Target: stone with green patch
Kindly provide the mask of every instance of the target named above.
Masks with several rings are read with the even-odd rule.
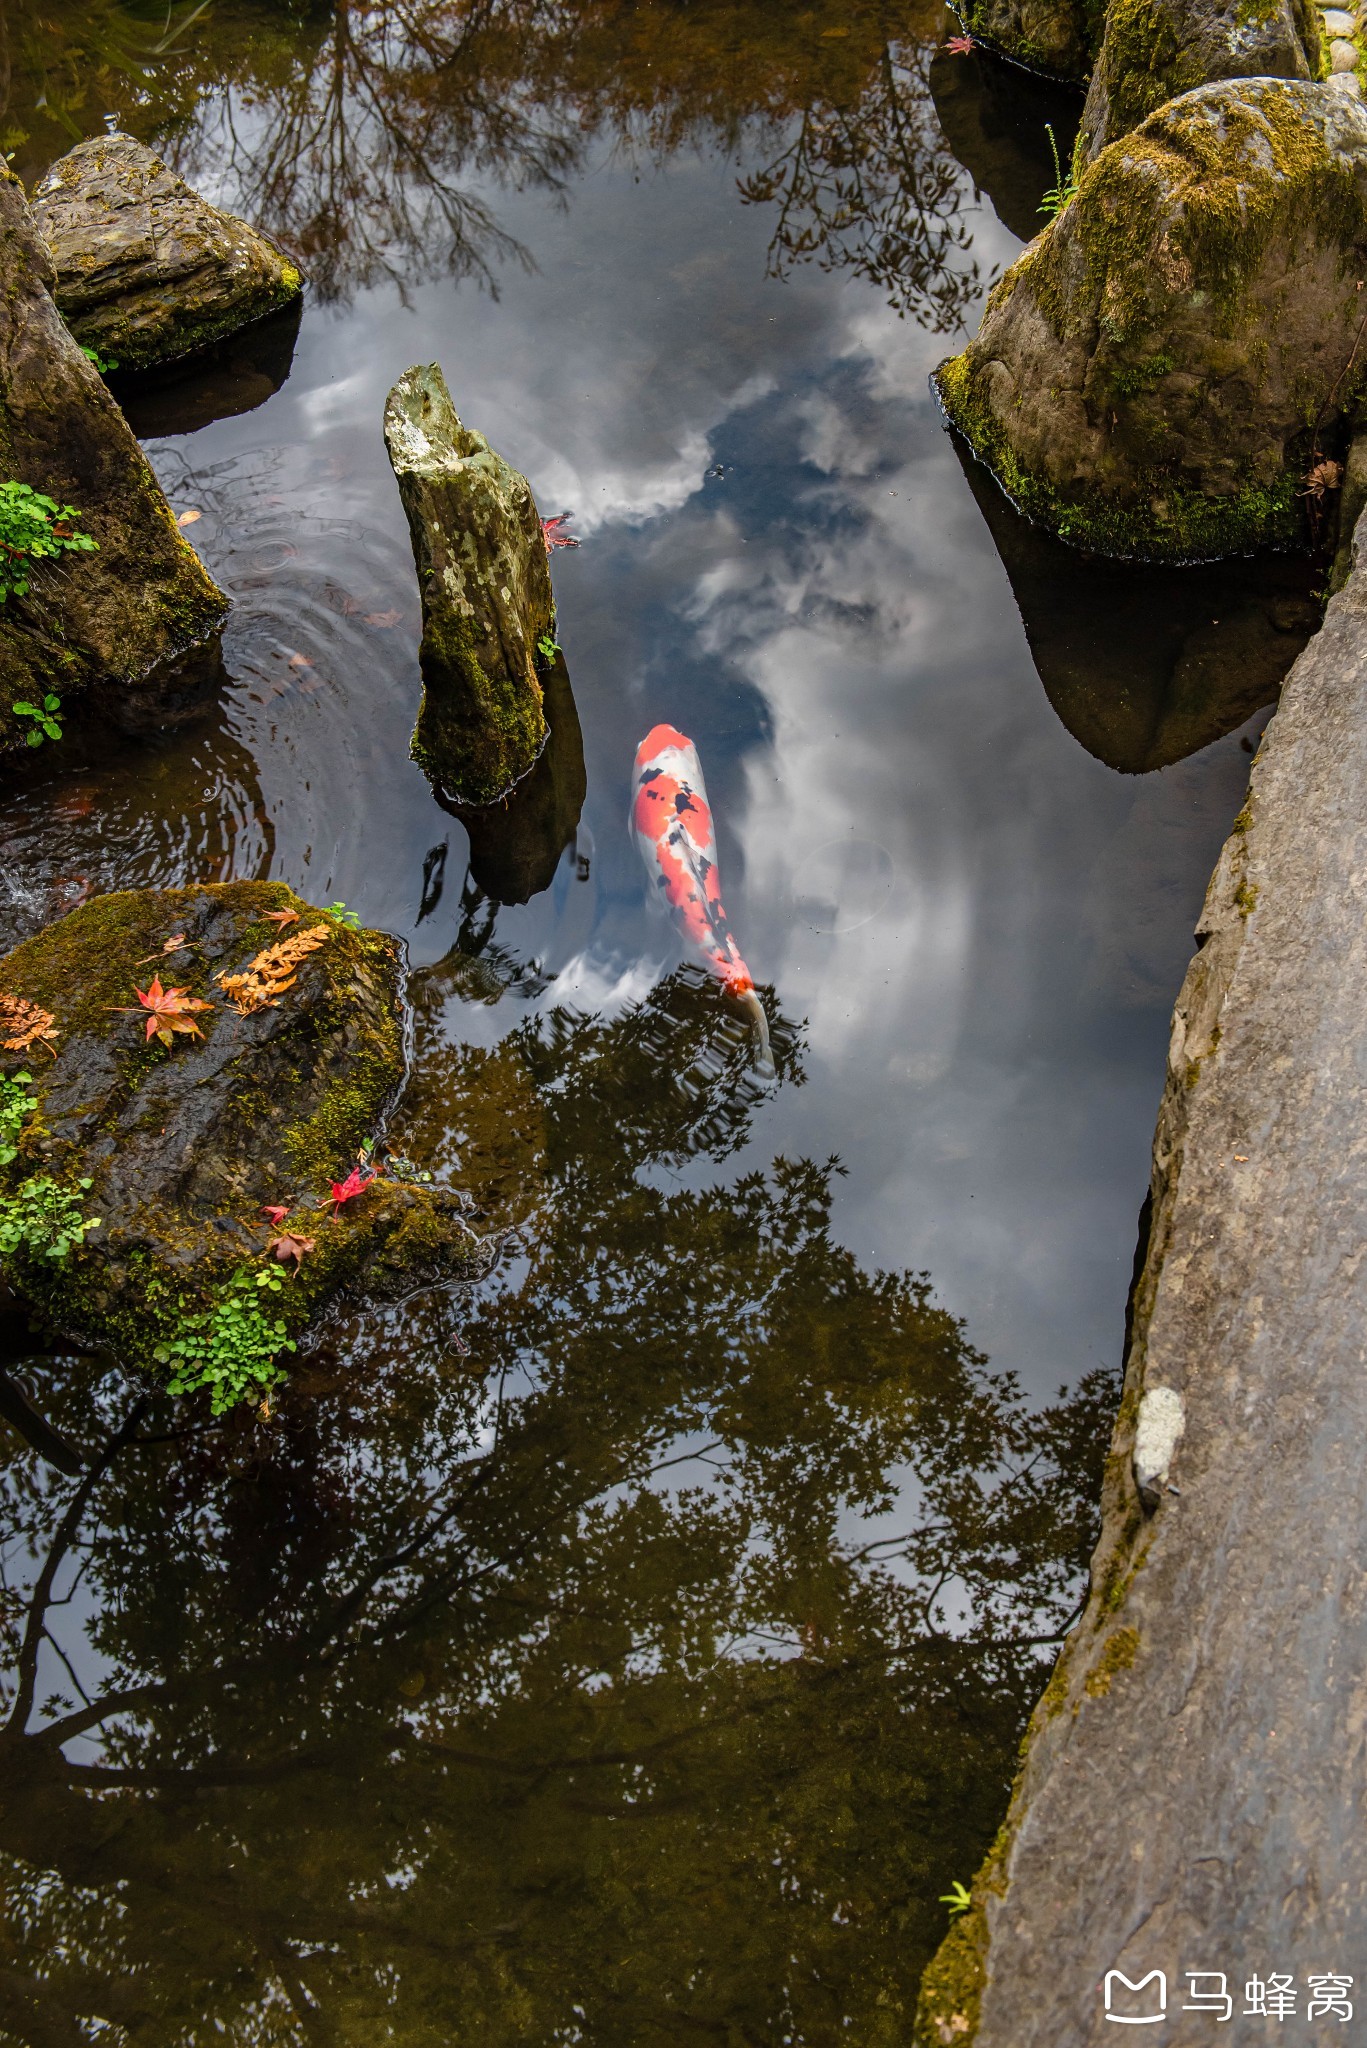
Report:
[[[80,530],[96,543],[92,550],[57,562],[34,562],[25,592],[12,592],[0,607],[0,756],[27,752],[29,729],[11,707],[56,693],[69,716],[87,693],[118,723],[132,723],[176,689],[187,657],[213,637],[228,605],[179,531],[151,468],[101,377],[66,328],[51,295],[54,274],[18,181],[0,164],[0,481],[14,480],[79,515]]]
[[[1088,78],[1102,35],[1105,0],[956,0],[955,11],[972,37],[1025,68],[1045,77],[1082,83]]]
[[[424,630],[420,655],[424,692],[412,752],[442,797],[479,806],[501,799],[531,769],[546,742],[547,730],[538,665],[538,642],[552,633],[554,606],[542,524],[528,481],[490,448],[483,435],[460,422],[438,364],[410,367],[391,389],[385,410],[385,437],[411,533],[421,592]]]
[[[1204,86],[1163,107],[1086,168],[1076,196],[995,287],[977,339],[935,373],[948,414],[1018,506],[1065,539],[1101,555],[1182,561],[1246,552],[1261,544],[1296,544],[1304,534],[1303,480],[1313,454],[1332,451],[1367,375],[1367,351],[1357,346],[1367,303],[1359,287],[1367,266],[1367,109],[1334,87],[1310,82],[1255,79]]]
[[[1305,80],[1318,79],[1322,63],[1318,9],[1308,0],[1112,0],[1106,12],[1105,34],[1090,84],[1081,126],[1085,159],[1095,159],[1106,145],[1129,133],[1167,101],[1218,80],[1264,76]]]
[[[268,236],[202,199],[152,150],[128,135],[117,133],[84,140],[52,167],[34,190],[33,217],[55,263],[57,304],[79,342],[126,370],[139,370],[190,355],[300,297],[301,273]]]
[[[331,1182],[344,1182],[362,1147],[375,1141],[405,1076],[400,960],[398,942],[309,908],[281,883],[129,891],[94,899],[0,960],[0,988],[49,1010],[56,1020],[55,1060],[42,1053],[5,1055],[5,1069],[30,1075],[11,1157],[0,1167],[0,1223],[30,1208],[49,1182],[101,1227],[56,1259],[19,1237],[1,1260],[6,1277],[65,1334],[109,1350],[125,1364],[205,1385],[207,1363],[223,1367],[222,1343],[238,1327],[245,1347],[261,1354],[261,1309],[284,1347],[341,1288],[392,1299],[416,1286],[472,1272],[482,1256],[452,1192],[380,1176],[351,1201],[328,1202]],[[327,938],[299,963],[276,1005],[242,1017],[231,1005],[217,977],[239,971],[283,935],[268,911],[295,911],[283,937],[324,926]],[[139,997],[159,974],[163,987],[182,987],[214,1006],[194,1014],[203,1036],[177,1035],[169,1046],[148,1038]],[[263,1392],[277,1375],[266,1355],[248,1359],[234,1384],[238,1393]],[[312,1239],[314,1248],[288,1267],[271,1256],[276,1229]],[[286,1211],[278,1225],[263,1214],[266,1205]]]

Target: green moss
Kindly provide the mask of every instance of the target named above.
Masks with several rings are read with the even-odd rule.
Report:
[[[412,758],[445,794],[475,805],[498,801],[535,763],[548,737],[540,687],[533,670],[517,684],[493,680],[480,664],[471,627],[444,609],[439,613],[434,609],[428,614],[420,656],[425,688],[411,748]]]
[[[1235,893],[1235,902],[1242,918],[1247,919],[1256,907],[1259,893],[1257,884],[1244,879],[1240,881]]]
[[[1140,1635],[1137,1629],[1127,1626],[1115,1630],[1106,1640],[1100,1656],[1085,1679],[1084,1690],[1087,1696],[1094,1699],[1104,1697],[1109,1691],[1116,1675],[1133,1667],[1140,1644]]]
[[[1299,473],[1290,468],[1270,486],[1250,480],[1218,499],[1191,488],[1160,467],[1136,470],[1123,500],[1094,487],[1071,494],[1024,468],[997,421],[974,387],[969,352],[940,365],[934,380],[948,416],[1021,512],[1078,549],[1114,558],[1182,562],[1253,552],[1264,545],[1298,545],[1304,536]]]

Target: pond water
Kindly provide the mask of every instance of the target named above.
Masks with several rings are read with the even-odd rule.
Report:
[[[951,1882],[969,1879],[1001,1818],[1021,1727],[1080,1596],[1172,1007],[1208,872],[1242,797],[1252,740],[1315,615],[1303,564],[1163,572],[1086,563],[1023,526],[946,433],[926,384],[1028,232],[1079,109],[1067,96],[941,48],[954,23],[934,7],[405,1],[401,6],[8,7],[3,145],[29,182],[77,137],[115,124],[156,142],[199,187],[301,252],[311,280],[301,320],[263,327],[178,379],[121,393],[186,532],[233,600],[218,692],[174,731],[65,754],[0,792],[0,939],[7,945],[97,889],[267,874],[404,938],[412,961],[413,1067],[394,1142],[461,1188],[504,1249],[478,1291],[335,1318],[304,1354],[276,1415],[212,1426],[8,1317],[4,1623],[13,1658],[0,1841],[12,1906],[0,1976],[0,2040],[22,2042],[903,2043]],[[443,810],[407,753],[420,693],[416,577],[379,426],[387,389],[408,364],[439,361],[456,402],[582,542],[552,560],[564,666],[544,773],[526,801],[473,821]],[[656,920],[626,822],[635,745],[660,720],[697,743],[718,825],[725,900],[772,1020],[777,1077],[755,1074],[744,1026]]]

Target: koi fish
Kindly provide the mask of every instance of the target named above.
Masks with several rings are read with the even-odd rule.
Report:
[[[692,742],[670,725],[659,724],[648,733],[635,754],[631,823],[643,861],[684,940],[751,1017],[762,1069],[773,1072],[767,1021],[748,968],[737,947],[721,900],[714,828],[698,754]]]

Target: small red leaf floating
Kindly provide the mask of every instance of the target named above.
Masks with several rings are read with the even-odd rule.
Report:
[[[548,554],[557,548],[577,548],[581,542],[564,530],[573,515],[568,511],[549,519],[542,519],[543,535]]]

